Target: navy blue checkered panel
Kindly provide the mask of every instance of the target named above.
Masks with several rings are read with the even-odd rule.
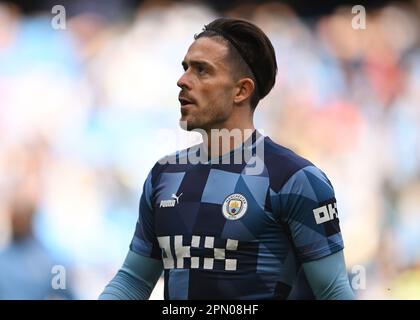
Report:
[[[140,202],[139,218],[131,245],[132,250],[144,256],[162,259],[165,270],[165,299],[286,299],[293,287],[303,262],[321,258],[343,249],[343,243],[340,232],[337,205],[331,183],[322,171],[290,150],[255,132],[253,136],[253,143],[245,144],[228,155],[231,164],[221,163],[220,159],[208,159],[198,164],[189,163],[188,148],[167,158],[175,161],[164,164],[160,160],[154,167],[146,180]],[[233,163],[237,151],[243,153],[250,147],[260,162],[259,170],[252,170],[258,166],[244,156],[241,163]]]

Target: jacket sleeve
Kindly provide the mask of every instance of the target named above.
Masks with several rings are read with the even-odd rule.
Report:
[[[303,264],[303,268],[307,279],[311,287],[316,298],[322,300],[355,300],[354,294],[350,286],[349,280],[347,275],[343,251],[340,251],[323,258],[304,263]]]
[[[158,260],[140,255],[130,250],[129,251],[122,267],[115,276],[105,288],[101,295],[99,296],[99,300],[144,300],[148,299],[163,270],[162,260]]]

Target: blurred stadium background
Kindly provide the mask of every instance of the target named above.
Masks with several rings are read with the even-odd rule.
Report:
[[[178,129],[179,112],[176,81],[182,73],[181,61],[196,32],[215,17],[225,15],[244,18],[255,22],[269,35],[276,50],[279,68],[276,85],[272,92],[257,108],[256,125],[267,135],[307,157],[326,172],[335,187],[342,230],[346,246],[345,255],[351,278],[366,272],[366,286],[355,291],[358,299],[420,299],[420,1],[399,2],[373,1],[367,7],[366,30],[352,30],[352,5],[364,4],[347,2],[315,4],[309,1],[268,2],[264,1],[140,1],[118,0],[98,1],[0,1],[0,299],[95,299],[120,266],[126,254],[135,226],[139,196],[148,171],[159,157],[176,149],[189,138]],[[67,17],[66,30],[53,30],[51,8],[56,4],[65,5]],[[52,265],[62,265],[66,271],[66,290],[51,290]],[[162,283],[160,282],[151,298],[162,299]]]

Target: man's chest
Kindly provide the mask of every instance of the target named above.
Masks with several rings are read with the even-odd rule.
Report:
[[[261,252],[267,256],[271,255],[266,247],[275,242],[277,247],[283,235],[281,227],[275,220],[271,211],[269,181],[268,177],[244,175],[239,172],[230,172],[218,169],[210,169],[185,172],[168,172],[162,173],[159,180],[154,189],[152,205],[154,209],[154,221],[155,233],[162,251],[165,268],[181,268],[221,270],[255,270]]]
[[[263,233],[275,223],[271,210],[268,177],[243,175],[239,172],[232,172],[210,168],[203,168],[184,172],[166,172],[162,173],[154,189],[152,205],[154,207],[155,231],[157,236],[173,236],[177,235],[194,236],[210,236],[225,239],[233,239],[245,241],[254,241]]]

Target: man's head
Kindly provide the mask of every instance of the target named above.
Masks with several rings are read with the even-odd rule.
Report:
[[[32,235],[33,221],[36,209],[35,205],[28,200],[22,198],[18,198],[11,201],[9,209],[11,222],[12,239],[15,241],[18,240],[24,240]]]
[[[247,114],[251,117],[254,110],[260,100],[268,94],[274,85],[277,71],[277,66],[273,46],[265,34],[256,26],[243,20],[219,18],[204,27],[203,31],[195,36],[195,40],[189,49],[182,64],[185,72],[176,84],[182,89],[179,98],[181,105],[182,121],[187,121],[187,130],[199,128],[206,130],[214,128],[225,128],[228,121],[232,122],[239,121],[238,113]]]

